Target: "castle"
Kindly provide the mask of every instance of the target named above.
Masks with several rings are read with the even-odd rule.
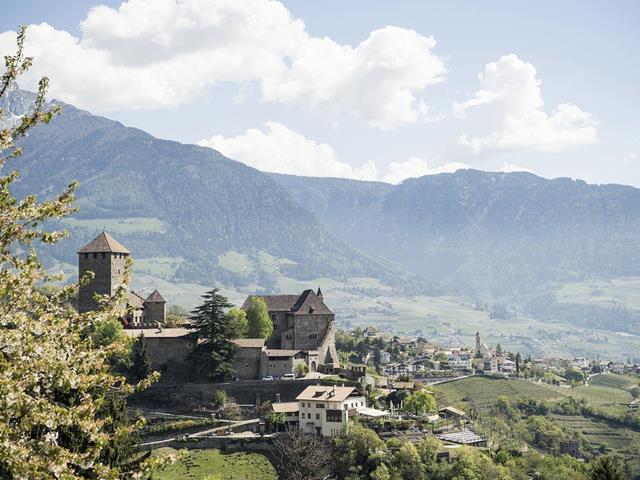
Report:
[[[319,287],[317,291],[306,290],[299,295],[275,295],[261,296],[267,304],[269,315],[273,324],[273,333],[269,339],[234,339],[238,349],[232,364],[238,379],[257,379],[270,376],[277,377],[294,374],[299,363],[305,364],[310,371],[330,371],[339,366],[335,343],[334,324],[336,315],[324,304],[322,292]],[[127,334],[135,338],[144,332],[151,354],[153,368],[175,377],[193,375],[193,365],[189,364],[187,357],[193,346],[193,341],[187,328],[161,328],[165,323],[165,300],[157,289],[146,298],[131,290],[122,309],[128,311],[123,318]],[[78,307],[80,312],[92,311],[98,308],[94,295],[114,295],[119,287],[124,284],[126,266],[132,253],[107,233],[103,232],[78,252],[80,279],[90,270],[95,274],[93,280],[85,285],[80,285]],[[246,312],[251,306],[254,296],[248,296],[242,307]],[[156,331],[150,327],[159,327]]]
[[[294,373],[298,364],[304,364],[313,372],[318,370],[329,371],[340,366],[335,345],[335,334],[334,330],[335,314],[324,304],[322,291],[318,288],[317,292],[306,290],[299,295],[273,295],[259,296],[265,301],[273,326],[273,331],[269,339],[238,339],[234,342],[240,348],[233,363],[237,378],[246,379],[270,376],[279,377]],[[241,309],[248,311],[255,296],[248,296]]]
[[[78,308],[81,313],[96,310],[98,306],[94,298],[95,294],[113,296],[119,287],[124,284],[124,279],[127,262],[131,255],[130,251],[123,246],[106,232],[103,232],[93,240],[78,251],[79,278],[81,278],[89,271],[94,272],[94,278],[86,285],[80,285],[79,289]],[[150,328],[165,323],[166,313],[165,308],[166,302],[157,289],[145,298],[133,291],[129,292],[126,304],[120,306],[127,312],[123,319],[125,326],[135,328]]]

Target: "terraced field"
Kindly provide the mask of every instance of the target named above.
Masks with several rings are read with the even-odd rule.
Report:
[[[443,400],[450,404],[471,404],[481,408],[495,404],[498,398],[503,395],[512,399],[531,398],[543,400],[561,397],[562,394],[547,384],[538,384],[523,380],[501,379],[482,377],[471,377],[460,380],[434,386],[433,389],[441,394]]]
[[[624,412],[628,409],[624,404],[628,403],[632,401],[632,396],[627,390],[605,386],[593,385],[580,385],[582,386],[573,387],[569,389],[561,387],[552,387],[561,395],[570,396],[579,400],[583,399],[593,406],[608,410],[614,413]]]
[[[620,454],[629,459],[629,466],[632,472],[636,475],[640,475],[640,432],[627,428],[621,427],[617,425],[612,425],[604,421],[586,418],[581,416],[569,416],[553,415],[552,418],[560,426],[582,434],[587,442],[595,448],[614,452]]]
[[[626,390],[639,384],[640,382],[638,378],[634,378],[629,375],[625,375],[613,373],[594,375],[589,381],[590,385],[595,385]]]

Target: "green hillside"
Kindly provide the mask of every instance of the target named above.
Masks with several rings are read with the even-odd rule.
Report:
[[[280,275],[301,279],[323,276],[340,279],[361,276],[375,277],[398,287],[409,287],[416,291],[429,291],[428,285],[420,281],[408,281],[409,276],[397,267],[369,257],[334,237],[316,216],[297,203],[282,187],[267,175],[230,159],[211,149],[158,139],[144,132],[63,104],[62,113],[48,125],[36,127],[22,143],[24,155],[11,164],[21,172],[21,178],[15,185],[15,193],[19,196],[35,193],[42,197],[54,196],[73,180],[78,180],[77,203],[79,211],[61,224],[73,235],[58,247],[43,250],[49,265],[55,261],[75,264],[75,252],[104,229],[110,231],[140,259],[175,259],[159,269],[149,264],[146,271],[180,283],[221,284],[231,287],[253,285],[271,291]],[[13,91],[23,101],[7,104],[12,108],[29,103],[32,93],[21,91]],[[238,265],[239,258],[243,258],[246,265]]]

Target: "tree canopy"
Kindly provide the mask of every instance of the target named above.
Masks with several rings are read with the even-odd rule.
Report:
[[[190,323],[194,331],[192,335],[195,345],[190,357],[199,369],[211,379],[220,380],[231,378],[233,374],[231,363],[237,348],[235,344],[231,341],[234,337],[235,327],[229,320],[226,310],[233,306],[226,297],[219,293],[219,289],[215,288],[201,296],[204,300],[202,304],[192,311],[190,318]]]
[[[248,338],[262,338],[267,339],[271,336],[273,329],[273,325],[269,316],[267,304],[263,298],[259,297],[252,297],[252,303],[247,313],[248,329]]]
[[[97,311],[79,314],[73,306],[77,285],[69,285],[45,294],[38,287],[63,278],[47,274],[33,244],[56,244],[65,237],[65,232],[46,230],[43,225],[50,220],[59,219],[72,213],[76,184],[72,183],[51,200],[39,201],[33,194],[20,199],[14,196],[11,188],[21,174],[15,170],[9,171],[12,161],[23,152],[14,142],[25,135],[34,125],[50,122],[60,109],[45,102],[48,79],[42,77],[34,105],[29,112],[13,122],[4,122],[0,116],[0,247],[0,478],[51,479],[112,479],[131,478],[149,471],[156,459],[144,457],[134,462],[123,445],[136,428],[120,414],[125,397],[138,388],[144,388],[153,378],[146,378],[135,387],[127,383],[125,378],[112,372],[110,358],[127,347],[116,334],[112,341],[94,338],[87,332],[110,331],[102,325],[110,325],[123,314],[118,306],[126,291],[126,285],[120,287],[113,298],[103,298]],[[5,56],[5,69],[0,82],[0,101],[10,93],[18,76],[30,67],[33,60],[22,53],[27,28],[23,27],[18,31],[16,55]]]

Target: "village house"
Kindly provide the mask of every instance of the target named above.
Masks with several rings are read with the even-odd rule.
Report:
[[[470,352],[461,352],[458,354],[452,354],[448,356],[448,364],[451,369],[462,370],[472,370],[472,358]]]
[[[385,364],[387,364],[391,362],[391,353],[387,351],[381,351],[380,354],[380,363],[384,365]]]
[[[272,404],[271,406],[274,413],[283,415],[284,423],[285,427],[289,429],[293,428],[297,429],[299,426],[299,410],[300,412],[298,401],[292,402],[277,402]]]
[[[357,416],[358,408],[366,407],[366,399],[353,387],[319,386],[308,386],[296,399],[299,406],[299,418],[300,428],[303,432],[328,437],[338,435],[347,424]]]

